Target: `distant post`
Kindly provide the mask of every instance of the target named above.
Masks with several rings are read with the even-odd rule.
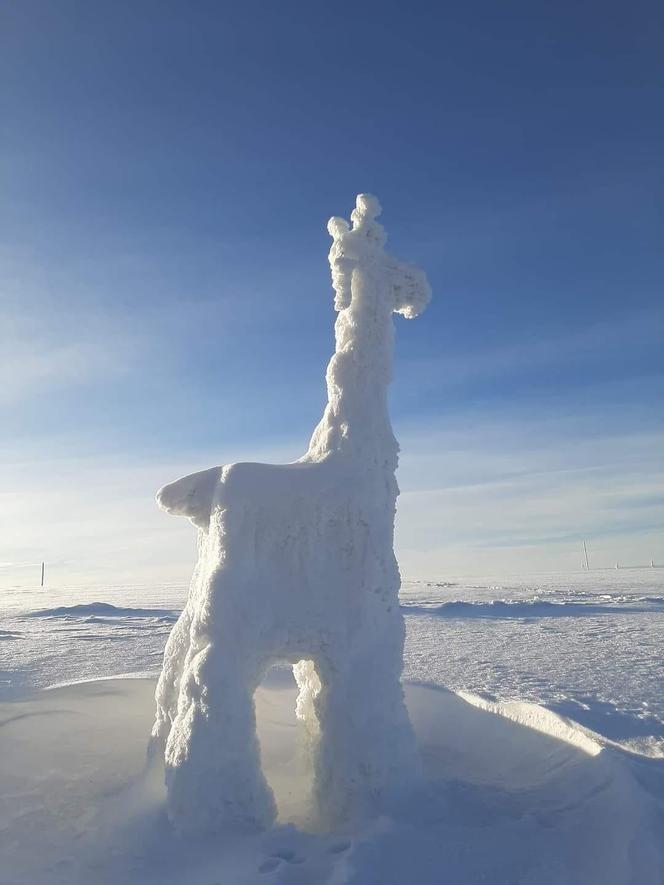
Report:
[[[46,563],[42,562],[41,567],[41,587],[45,586],[44,585],[45,569],[45,564]]]

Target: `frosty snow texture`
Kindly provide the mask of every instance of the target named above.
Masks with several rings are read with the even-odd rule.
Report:
[[[314,801],[321,824],[328,825],[375,810],[411,783],[417,769],[415,745],[400,682],[403,660],[404,625],[398,602],[400,578],[393,545],[398,449],[387,410],[387,388],[391,378],[394,333],[392,313],[414,318],[426,307],[431,293],[424,273],[384,252],[385,232],[376,219],[382,209],[375,197],[360,194],[349,223],[333,217],[327,226],[333,240],[329,257],[338,315],[335,326],[336,348],[326,371],[328,403],[304,457],[289,465],[238,463],[193,474],[160,489],[157,502],[168,512],[188,517],[198,528],[199,557],[186,606],[168,641],[156,695],[157,711],[152,747],[165,754],[169,814],[178,828],[195,832],[215,831],[229,824],[268,826],[276,816],[275,800],[261,769],[253,696],[268,667],[278,660],[291,663],[299,689],[296,712],[312,750]]]

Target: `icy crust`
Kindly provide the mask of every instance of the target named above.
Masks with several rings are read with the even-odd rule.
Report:
[[[336,349],[327,369],[328,405],[303,458],[289,465],[235,464],[196,473],[165,487],[158,494],[159,505],[173,514],[187,516],[198,528],[198,559],[187,604],[167,643],[159,686],[152,748],[165,753],[169,814],[180,830],[216,830],[228,824],[268,825],[275,817],[275,802],[260,766],[253,695],[267,668],[278,659],[292,664],[299,688],[297,711],[313,764],[313,802],[321,823],[329,825],[386,805],[412,783],[417,769],[414,741],[400,681],[403,664],[404,624],[398,601],[400,578],[393,548],[398,447],[387,412],[387,388],[392,374],[393,312],[412,318],[425,308],[431,294],[424,274],[384,253],[385,233],[376,220],[381,208],[375,198],[360,194],[349,224],[333,218],[328,227],[333,239],[330,260],[338,316],[335,326]]]

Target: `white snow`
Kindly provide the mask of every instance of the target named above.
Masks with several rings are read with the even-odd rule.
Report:
[[[454,579],[407,582],[400,593],[407,624],[405,678],[437,683],[503,701],[513,699],[537,704],[576,722],[633,751],[647,755],[664,757],[664,683],[661,665],[664,630],[664,569],[638,569],[620,572],[614,570],[566,575],[543,575],[517,579]]]
[[[153,733],[153,750],[165,754],[170,817],[180,830],[202,832],[221,829],[232,822],[268,826],[277,814],[273,794],[261,770],[252,695],[269,666],[278,659],[292,664],[300,692],[296,709],[309,743],[313,772],[313,797],[321,822],[329,826],[384,807],[417,780],[417,759],[400,680],[403,664],[404,624],[398,601],[400,579],[393,546],[398,449],[387,411],[387,389],[393,369],[393,312],[414,318],[426,307],[431,293],[424,274],[384,252],[385,232],[376,219],[382,208],[373,196],[359,195],[349,224],[336,217],[327,225],[333,241],[329,257],[338,316],[335,325],[336,348],[327,368],[328,405],[303,458],[288,465],[241,463],[214,468],[181,479],[158,492],[159,505],[171,513],[186,516],[197,526],[199,556],[186,606],[168,641],[157,692],[157,715]]]
[[[269,831],[257,834],[237,829],[194,841],[176,837],[166,817],[163,773],[155,758],[145,767],[145,734],[151,720],[154,679],[112,680],[75,685],[0,705],[0,784],[1,882],[5,885],[146,885],[245,885],[269,882],[291,885],[440,885],[506,885],[660,885],[662,871],[661,844],[664,791],[657,760],[638,759],[606,746],[599,736],[562,734],[545,710],[535,730],[536,709],[525,711],[529,726],[524,725],[516,708],[487,711],[441,688],[407,686],[408,707],[424,762],[425,788],[389,813],[327,833],[318,831],[307,800],[308,776],[292,732],[296,687],[282,679],[283,672],[257,690],[256,703],[263,766],[279,802],[279,820]]]
[[[664,621],[664,600],[664,569],[641,569],[512,578],[447,576],[445,580],[404,581],[399,595],[406,624],[404,679],[436,684],[499,700],[516,699],[546,707],[640,753],[664,756],[664,683],[661,664]],[[109,586],[85,589],[37,590],[3,588],[0,627],[0,700],[19,696],[56,684],[128,673],[158,673],[171,623],[186,603],[186,587]],[[115,606],[115,616],[92,615],[87,607],[103,600]],[[68,615],[50,616],[52,610],[68,610]],[[135,616],[148,610],[155,613],[154,617]]]
[[[118,607],[109,603],[101,602],[90,603],[36,610],[28,613],[25,617],[44,618],[63,618],[67,619],[81,617],[85,618],[88,623],[99,622],[101,618],[155,618],[161,621],[174,621],[178,618],[175,612],[156,609]]]
[[[405,582],[400,597],[407,624],[404,677],[436,684],[426,688],[406,683],[407,704],[425,762],[426,799],[405,803],[373,821],[320,836],[310,830],[307,799],[312,780],[295,739],[295,685],[273,675],[255,693],[262,765],[278,802],[278,824],[259,837],[235,833],[192,848],[174,837],[164,815],[165,797],[160,770],[144,778],[146,739],[153,710],[153,692],[169,621],[186,599],[186,588],[114,587],[72,591],[3,589],[3,632],[11,636],[0,644],[0,700],[0,844],[2,885],[189,883],[400,883],[411,880],[421,885],[502,885],[506,882],[593,885],[660,885],[663,876],[656,853],[664,842],[664,685],[661,663],[664,612],[655,601],[664,596],[664,569],[516,578],[454,578]],[[490,602],[513,602],[512,617],[446,617],[435,610],[459,600],[492,609]],[[153,673],[151,680],[93,682],[43,693],[38,688],[78,679],[127,673]],[[573,605],[569,617],[549,617],[540,600]],[[108,617],[88,613],[99,599],[128,614]],[[156,617],[133,616],[146,610],[159,613]],[[48,613],[65,608],[71,613],[54,617]],[[442,688],[457,688],[464,698]]]

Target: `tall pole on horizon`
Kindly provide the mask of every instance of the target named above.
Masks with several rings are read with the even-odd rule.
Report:
[[[43,561],[41,564],[41,587],[45,586],[44,585],[45,569],[45,564]]]

